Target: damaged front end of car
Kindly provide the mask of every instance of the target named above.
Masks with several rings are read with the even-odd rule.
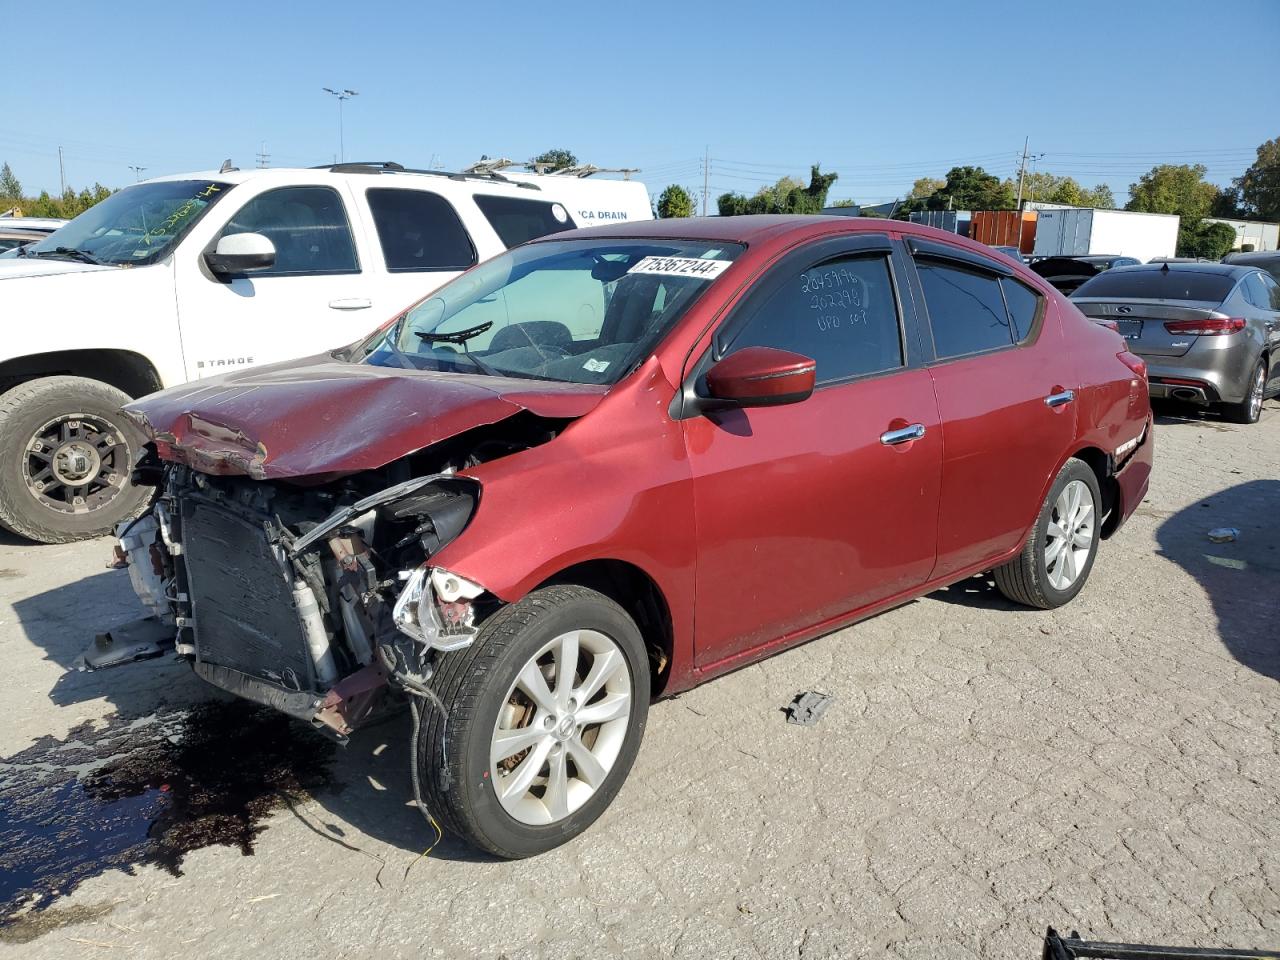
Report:
[[[159,493],[150,511],[120,529],[117,560],[127,565],[133,586],[151,616],[98,637],[82,658],[83,669],[97,669],[174,652],[202,678],[231,693],[276,708],[340,739],[374,715],[390,693],[425,694],[438,655],[470,645],[483,618],[498,602],[476,584],[431,564],[431,557],[463,530],[479,502],[480,484],[449,469],[374,488],[391,470],[315,486],[202,473],[183,463],[160,463],[152,457],[151,469],[159,474]]]

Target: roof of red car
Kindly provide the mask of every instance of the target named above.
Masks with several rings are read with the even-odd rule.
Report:
[[[693,217],[624,222],[587,228],[567,233],[609,237],[709,240],[740,242],[762,241],[797,231],[824,232],[822,228],[831,228],[831,232],[857,232],[863,230],[882,230],[891,225],[895,229],[911,225],[883,219],[812,215],[749,215],[728,217]],[[545,239],[564,239],[567,235],[563,233]]]

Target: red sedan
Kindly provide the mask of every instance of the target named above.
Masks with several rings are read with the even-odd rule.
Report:
[[[415,718],[414,787],[422,807],[476,845],[506,858],[537,854],[582,832],[615,796],[637,753],[651,701],[984,571],[1011,600],[1042,609],[1067,603],[1084,587],[1101,541],[1117,530],[1146,493],[1154,448],[1144,365],[1114,332],[1094,323],[1025,267],[969,240],[900,222],[819,217],[745,217],[659,221],[564,233],[519,247],[464,274],[360,343],[319,357],[247,371],[156,394],[130,408],[153,442],[134,478],[159,487],[152,509],[121,534],[136,588],[162,627],[150,646],[136,632],[86,652],[90,668],[175,647],[204,679],[343,737],[385,706],[407,702]]]

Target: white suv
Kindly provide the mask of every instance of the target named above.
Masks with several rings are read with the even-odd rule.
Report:
[[[139,509],[147,492],[128,483],[140,439],[119,412],[120,405],[155,390],[234,369],[321,352],[352,342],[460,272],[527,239],[580,226],[653,217],[645,185],[639,182],[528,174],[457,174],[409,170],[392,163],[347,163],[316,169],[223,170],[149,180],[120,191],[12,259],[0,260],[0,309],[6,321],[0,352],[0,525],[31,540],[58,542],[102,534]]]

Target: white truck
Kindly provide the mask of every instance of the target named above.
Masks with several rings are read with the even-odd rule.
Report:
[[[0,302],[5,334],[0,346],[0,526],[34,541],[59,542],[104,534],[141,508],[149,488],[135,488],[128,480],[142,440],[119,410],[129,400],[163,388],[244,367],[311,354],[349,344],[469,267],[527,239],[576,227],[653,217],[646,188],[639,181],[587,179],[572,176],[414,171],[393,163],[347,163],[312,169],[235,169],[227,162],[221,170],[153,179],[121,190],[44,239],[0,261]]]

